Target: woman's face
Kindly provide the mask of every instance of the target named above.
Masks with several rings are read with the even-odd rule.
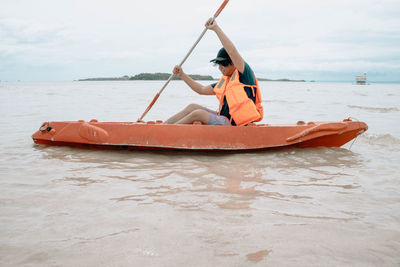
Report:
[[[224,66],[220,64],[219,65],[219,69],[224,76],[230,76],[234,73],[235,69],[234,65],[232,64],[226,65],[228,66]]]

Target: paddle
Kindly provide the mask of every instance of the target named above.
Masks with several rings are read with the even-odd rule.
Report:
[[[172,73],[167,81],[161,89],[156,95],[150,104],[142,115],[137,121],[138,122],[142,121],[144,117],[152,107],[157,100],[160,95],[167,86],[172,79],[174,75],[173,73]],[[207,28],[205,28],[197,40],[179,65],[181,67],[184,63],[205,34],[207,30]],[[215,20],[222,11],[229,1],[230,0],[224,0],[224,1],[219,8],[215,13],[213,16],[213,20],[214,18]]]

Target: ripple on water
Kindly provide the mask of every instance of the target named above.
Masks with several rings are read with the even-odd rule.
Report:
[[[368,111],[372,112],[383,113],[397,112],[400,111],[400,109],[396,107],[374,107],[364,106],[352,105],[348,105],[348,107],[355,109],[359,109]]]

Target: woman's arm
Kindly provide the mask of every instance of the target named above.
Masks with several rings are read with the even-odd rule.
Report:
[[[181,67],[177,66],[174,67],[173,73],[178,76],[194,91],[201,95],[213,95],[214,93],[213,88],[209,85],[205,86],[195,81],[183,71]]]
[[[243,59],[234,45],[224,32],[222,30],[217,23],[213,18],[211,18],[205,24],[206,28],[212,30],[216,33],[222,44],[225,49],[230,57],[234,65],[238,70],[241,73],[245,72],[244,71],[245,64]]]

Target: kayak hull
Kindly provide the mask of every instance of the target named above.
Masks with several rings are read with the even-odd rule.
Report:
[[[339,147],[347,143],[368,129],[364,122],[346,120],[339,122],[316,122],[274,125],[264,124],[245,126],[221,126],[196,124],[190,125],[169,125],[158,122],[137,123],[129,122],[99,122],[95,120],[88,122],[83,121],[65,122],[49,122],[43,123],[39,130],[32,135],[33,141],[38,144],[58,146],[65,146],[86,147],[106,149],[163,150],[227,151],[258,150],[271,148],[292,147]]]

